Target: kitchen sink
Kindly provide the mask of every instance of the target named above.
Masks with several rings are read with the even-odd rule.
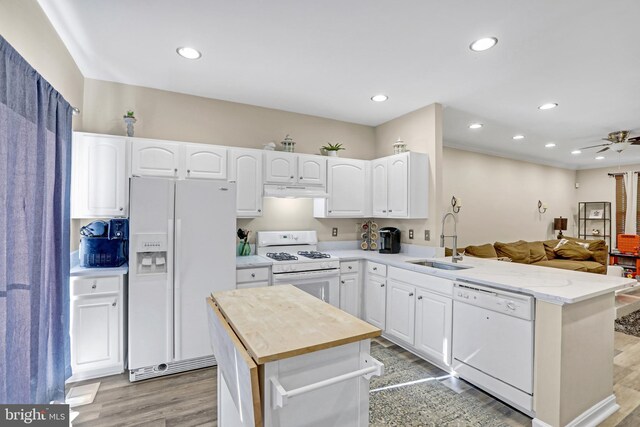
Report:
[[[409,263],[427,267],[435,268],[445,270],[459,270],[471,268],[472,267],[466,266],[456,265],[444,263],[425,260],[416,260],[414,261],[406,261]]]

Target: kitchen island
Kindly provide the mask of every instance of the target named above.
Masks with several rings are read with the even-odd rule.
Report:
[[[211,337],[218,366],[218,421],[221,426],[368,426],[369,379],[374,375],[382,375],[383,366],[369,355],[370,339],[380,335],[381,330],[317,299],[290,285],[271,286],[214,293],[208,300]]]

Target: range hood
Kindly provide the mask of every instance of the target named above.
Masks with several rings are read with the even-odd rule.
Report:
[[[324,187],[318,186],[308,186],[291,184],[291,185],[264,184],[264,197],[289,198],[327,198],[328,196]]]

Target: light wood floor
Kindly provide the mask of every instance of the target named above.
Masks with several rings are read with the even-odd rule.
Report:
[[[77,427],[104,426],[216,426],[217,399],[216,388],[216,368],[210,368],[131,384],[125,374],[73,384],[78,385],[100,381],[101,385],[94,403],[75,408],[80,414],[72,424]],[[606,427],[633,427],[640,426],[640,338],[615,332],[614,378],[614,390],[621,409],[600,425]],[[504,408],[504,423],[511,426],[529,425],[530,419],[463,381],[452,378],[447,386],[460,393],[473,394],[486,401],[488,405]],[[407,357],[407,353],[398,347],[398,357]],[[426,363],[417,359],[415,363]]]

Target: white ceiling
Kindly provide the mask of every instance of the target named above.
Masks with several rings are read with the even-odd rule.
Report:
[[[248,0],[240,1],[218,0],[38,0],[86,77],[156,88],[371,125],[376,125],[436,101],[445,105],[445,145],[571,168],[599,167],[621,163],[640,163],[640,146],[628,148],[621,156],[606,153],[606,160],[595,161],[595,148],[577,156],[569,154],[572,149],[595,144],[609,132],[627,128],[640,135],[640,0],[546,0],[526,1],[500,0],[425,0],[403,1],[377,0]],[[490,51],[476,53],[469,50],[469,43],[483,36],[496,36],[500,42]],[[204,57],[194,62],[179,57],[174,50],[179,46],[192,46],[202,51]],[[387,93],[389,101],[374,104],[369,98],[376,93]],[[539,111],[537,106],[548,101],[560,103],[555,110]],[[481,130],[470,131],[467,126],[476,120],[485,124]],[[518,143],[510,138],[517,132],[527,136]],[[556,142],[557,148],[544,149],[546,142]]]

